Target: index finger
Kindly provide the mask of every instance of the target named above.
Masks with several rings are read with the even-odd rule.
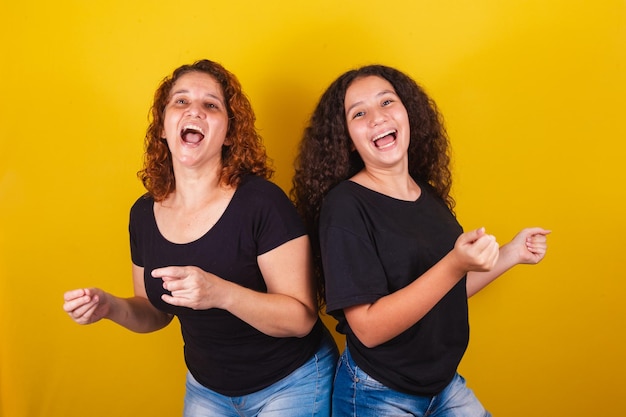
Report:
[[[534,227],[526,229],[527,234],[532,236],[537,235],[541,235],[546,236],[551,233],[551,230],[544,229],[539,227]]]
[[[174,266],[167,266],[169,267],[157,268],[151,271],[151,276],[154,278],[161,278],[165,280],[180,279],[185,277],[185,271],[184,267]]]
[[[76,289],[69,291],[65,292],[63,297],[65,302],[70,301],[83,296],[86,295],[86,291],[83,289]]]

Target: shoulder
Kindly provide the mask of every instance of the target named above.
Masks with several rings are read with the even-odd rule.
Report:
[[[360,194],[362,193],[361,186],[353,182],[348,180],[344,180],[338,184],[329,191],[324,199],[323,205],[340,204],[353,200],[358,199]]]
[[[418,185],[422,191],[422,192],[434,197],[437,198],[437,193],[433,186],[429,183],[425,181],[417,180],[415,180]]]
[[[134,203],[131,208],[131,215],[140,213],[152,210],[154,203],[154,199],[147,193],[138,198]]]
[[[239,186],[240,189],[245,189],[251,192],[278,192],[285,194],[280,187],[271,181],[262,177],[257,176],[253,175],[249,175],[243,178]]]
[[[338,211],[343,213],[347,213],[351,211],[356,211],[360,212],[385,203],[384,201],[381,201],[381,194],[369,189],[350,180],[345,180],[333,187],[324,199],[322,206],[322,211]]]
[[[292,202],[281,188],[272,182],[262,177],[250,176],[244,178],[239,185],[231,203],[232,210],[236,211],[237,215],[244,217],[250,217],[261,220],[276,216],[279,217],[299,217]]]
[[[288,241],[305,234],[306,230],[294,206],[285,193],[280,187],[268,180],[260,177],[246,177],[239,186],[233,199],[229,218],[240,225],[250,225],[253,236],[258,245],[258,254],[264,253],[277,247]]]
[[[450,210],[449,209],[445,201],[439,196],[437,192],[432,185],[427,182],[423,181],[416,181],[418,184],[422,191],[422,195],[420,199],[428,203],[433,204],[437,206],[446,210]]]
[[[346,180],[333,187],[326,196],[323,201],[320,213],[320,225],[324,227],[332,225],[340,225],[353,224],[367,218],[371,217],[368,213],[375,207],[376,203],[370,199],[373,199],[371,191],[351,181]]]
[[[130,209],[129,228],[131,235],[138,234],[140,230],[147,230],[146,226],[150,225],[151,220],[153,217],[153,211],[154,199],[147,193],[137,199]]]
[[[261,203],[263,202],[268,203],[284,201],[289,201],[289,200],[285,192],[276,184],[264,178],[256,176],[246,176],[238,187],[237,194],[238,199],[251,202]]]

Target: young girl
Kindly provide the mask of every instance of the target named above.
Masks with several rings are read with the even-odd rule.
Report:
[[[322,96],[305,131],[297,160],[292,195],[313,240],[318,279],[325,278],[327,309],[338,321],[337,330],[346,335],[347,346],[339,361],[333,393],[333,416],[489,416],[456,370],[467,347],[469,336],[467,299],[516,264],[535,264],[545,256],[547,229],[526,228],[500,249],[495,239],[482,228],[464,233],[452,211],[455,202],[449,194],[451,183],[447,136],[435,104],[410,77],[392,68],[374,65],[347,72],[337,79]]]

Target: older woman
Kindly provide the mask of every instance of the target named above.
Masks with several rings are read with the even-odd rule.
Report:
[[[77,323],[86,324],[107,318],[135,332],[151,332],[168,325],[175,315],[179,319],[185,344],[185,358],[188,369],[184,416],[294,416],[329,416],[331,386],[338,350],[318,316],[316,290],[312,280],[309,240],[297,212],[283,191],[267,179],[272,175],[260,137],[256,130],[254,113],[235,76],[214,61],[203,60],[177,68],[157,89],[151,111],[152,119],[146,135],[145,166],[139,174],[148,192],[136,201],[130,212],[130,235],[135,297],[120,298],[96,288],[80,289],[66,292],[64,308]]]

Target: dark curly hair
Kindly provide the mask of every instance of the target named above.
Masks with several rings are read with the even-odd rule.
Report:
[[[170,76],[164,78],[155,93],[153,104],[150,111],[150,123],[145,138],[144,168],[137,173],[150,195],[157,201],[161,201],[176,189],[171,153],[166,141],[162,137],[165,109],[170,99],[171,90],[178,79],[183,75],[194,72],[206,73],[217,81],[222,89],[229,119],[229,123],[226,140],[229,144],[222,147],[222,168],[220,176],[223,185],[237,186],[244,175],[251,174],[269,179],[274,173],[261,138],[255,127],[256,118],[250,102],[244,93],[236,76],[217,63],[206,59],[197,61],[190,65],[179,66]]]
[[[323,94],[304,131],[295,162],[295,169],[290,196],[306,225],[312,243],[315,268],[314,272],[320,298],[324,300],[324,279],[321,263],[318,226],[321,207],[324,197],[338,183],[351,177],[364,168],[363,160],[354,149],[348,130],[344,102],[347,89],[357,79],[369,76],[378,76],[388,81],[393,87],[407,111],[410,127],[410,142],[408,152],[409,173],[417,181],[430,184],[436,193],[452,211],[455,203],[450,194],[451,180],[449,142],[442,118],[435,103],[415,81],[397,69],[380,65],[370,65],[346,72],[333,82]]]

